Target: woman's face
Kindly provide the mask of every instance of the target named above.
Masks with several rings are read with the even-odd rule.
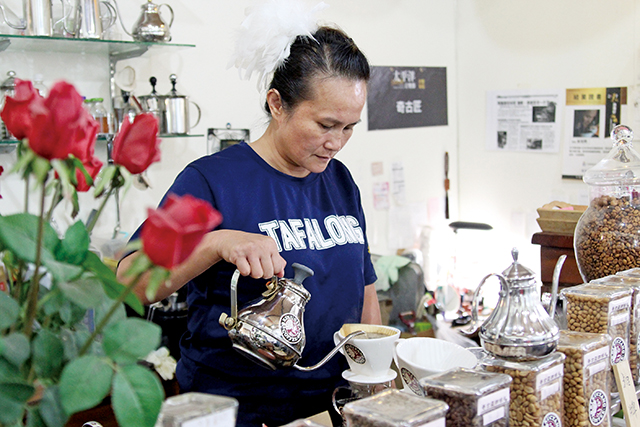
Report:
[[[278,123],[276,147],[282,164],[278,165],[280,170],[293,176],[303,177],[311,173],[319,173],[325,170],[329,162],[345,145],[351,136],[354,127],[359,121],[366,98],[366,82],[338,77],[323,78],[318,76],[313,83],[312,99],[300,102],[292,111],[280,113],[273,117]]]

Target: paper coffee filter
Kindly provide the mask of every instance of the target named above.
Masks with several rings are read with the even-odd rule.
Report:
[[[344,324],[340,330],[340,335],[344,337],[356,331],[363,331],[367,333],[375,333],[390,336],[394,335],[400,331],[395,328],[387,327],[379,325],[361,324]],[[359,335],[353,338],[356,339],[361,337]]]
[[[407,362],[421,368],[431,371],[442,371],[450,369],[454,367],[465,367],[471,369],[475,367],[477,363],[477,358],[472,353],[461,346],[451,342],[433,338],[410,338],[399,344],[397,350],[398,356]],[[419,340],[412,343],[409,343],[413,340]]]

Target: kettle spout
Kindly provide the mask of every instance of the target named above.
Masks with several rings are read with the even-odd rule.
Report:
[[[329,360],[349,341],[353,338],[359,335],[365,334],[365,331],[359,330],[361,331],[355,331],[349,334],[332,349],[321,361],[314,365],[309,367],[301,367],[296,364],[292,365],[295,368],[302,371],[312,371],[319,368],[325,364]]]

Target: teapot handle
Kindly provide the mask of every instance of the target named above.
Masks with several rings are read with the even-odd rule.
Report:
[[[110,3],[107,1],[103,1],[101,2],[109,11],[109,18],[107,23],[105,25],[103,22],[103,32],[104,32],[115,24],[118,17],[117,11],[116,11],[114,6]]]
[[[160,7],[165,6],[168,8],[171,14],[171,18],[169,23],[168,24],[169,27],[171,27],[174,20],[174,12],[170,5],[165,3],[166,4],[161,4],[157,7],[159,11]]]
[[[9,10],[7,6],[5,6],[0,1],[0,14],[2,17],[2,22],[3,22],[10,27],[17,30],[25,30],[27,27],[26,20],[22,19],[20,23],[21,24],[12,24],[9,19],[7,11],[5,11],[5,7],[7,7],[7,10],[11,11]]]
[[[230,287],[231,311],[231,315],[229,316],[225,313],[221,313],[219,320],[220,325],[224,327],[225,329],[230,330],[234,328],[237,322],[237,284],[240,274],[239,270],[236,269],[232,277]]]
[[[478,319],[478,301],[481,288],[483,285],[490,277],[495,276],[499,278],[500,282],[500,296],[501,298],[505,297],[508,293],[507,285],[506,280],[503,275],[496,273],[492,273],[487,275],[483,278],[478,286],[474,292],[473,297],[472,304],[472,308],[471,312],[472,320],[470,327],[466,330],[460,330],[464,335],[471,336],[475,334],[480,327],[480,323]]]

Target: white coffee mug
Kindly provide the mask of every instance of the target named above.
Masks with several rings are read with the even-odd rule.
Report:
[[[394,359],[399,371],[405,390],[409,390],[419,396],[424,396],[424,391],[419,382],[422,378],[454,368],[461,367],[472,369],[477,365],[477,357],[470,351],[457,344],[448,341],[426,337],[412,337],[405,339],[400,339],[395,344]]]
[[[354,331],[358,330],[362,330],[366,332],[367,336],[356,336],[341,349],[347,360],[351,371],[356,375],[374,378],[387,376],[389,370],[393,359],[394,349],[394,344],[399,338],[400,334],[400,330],[393,327],[378,325],[354,324],[344,325],[339,331],[334,332],[334,341],[337,345],[345,336]]]

